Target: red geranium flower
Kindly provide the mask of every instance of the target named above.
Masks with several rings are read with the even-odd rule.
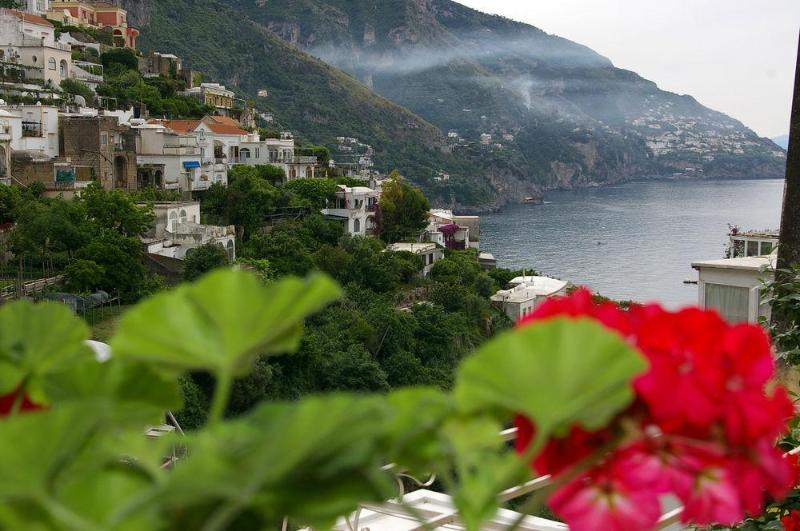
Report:
[[[15,405],[20,398],[21,391],[19,388],[5,395],[0,395],[0,417],[2,417],[10,415]],[[33,403],[26,394],[21,396],[21,401],[18,407],[18,411],[23,412],[32,412],[44,409],[44,406]]]
[[[800,531],[800,511],[794,510],[787,514],[781,519],[781,523],[785,531]]]
[[[611,440],[614,433],[626,433],[626,445],[605,456],[593,470],[557,491],[551,498],[551,507],[576,531],[599,529],[651,529],[657,520],[658,496],[670,492],[684,501],[683,521],[699,524],[732,524],[761,511],[766,494],[779,500],[793,484],[800,484],[800,473],[793,478],[790,460],[784,459],[774,445],[795,409],[783,387],[766,391],[775,369],[769,338],[761,328],[753,325],[729,325],[716,313],[692,308],[672,313],[656,305],[632,307],[627,313],[610,303],[595,304],[589,291],[580,289],[568,297],[549,299],[518,326],[524,326],[555,317],[589,317],[620,334],[650,362],[648,371],[634,380],[635,402],[602,430],[593,434],[574,426],[566,437],[551,439],[530,465],[539,474],[560,474],[571,466],[590,457]],[[536,426],[520,414],[514,421],[518,429],[517,452],[525,452],[534,435]]]

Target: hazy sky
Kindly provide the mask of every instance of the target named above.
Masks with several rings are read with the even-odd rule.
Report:
[[[616,66],[632,70],[655,82],[663,89],[696,97],[700,102],[740,120],[763,136],[773,137],[787,133],[800,27],[800,0],[456,0],[461,3],[485,12],[498,14],[534,25],[550,33],[556,34],[586,45],[613,61]]]

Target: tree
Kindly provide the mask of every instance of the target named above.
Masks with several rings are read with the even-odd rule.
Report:
[[[295,195],[293,202],[298,205],[318,209],[324,208],[328,201],[334,200],[337,189],[337,183],[329,179],[296,179],[286,184],[284,187]]]
[[[188,251],[184,262],[183,279],[186,281],[192,281],[215,269],[229,265],[228,255],[224,248],[220,245],[215,243],[210,243]]]
[[[776,278],[780,282],[792,282],[792,274],[791,270],[793,266],[800,263],[800,206],[800,44],[799,42],[795,83],[790,126],[790,138],[787,159],[786,182],[783,205]],[[789,316],[783,312],[777,311],[773,315],[773,320],[778,330],[784,330],[792,326]]]
[[[264,225],[267,215],[277,207],[282,206],[288,201],[282,189],[277,188],[265,180],[259,177],[253,167],[238,166],[233,173],[233,177],[227,187],[216,184],[212,185],[203,199],[203,209],[209,220],[219,223],[236,225],[241,232],[242,239],[246,241],[255,232]]]
[[[799,44],[793,103],[790,126],[790,139],[787,158],[786,185],[782,217],[778,267],[782,269],[788,269],[792,265],[800,263],[800,210],[798,206],[800,202],[800,44]]]
[[[135,52],[128,48],[112,48],[102,54],[100,58],[105,70],[113,73],[128,70],[138,71],[138,59]]]
[[[391,180],[383,186],[380,202],[380,233],[382,239],[388,243],[392,243],[417,236],[427,226],[430,205],[421,190],[408,184],[402,176],[395,169],[390,176]]]
[[[78,203],[85,205],[87,216],[100,227],[113,230],[124,236],[141,236],[149,229],[154,220],[152,208],[138,206],[134,201],[131,195],[121,190],[106,191],[99,183],[93,182],[81,193]]]
[[[19,189],[16,187],[0,184],[0,224],[13,223],[15,219],[14,211],[22,198]]]
[[[103,280],[105,276],[105,269],[92,260],[77,259],[66,266],[64,271],[67,289],[76,293],[84,293],[93,291],[103,284]]]
[[[103,230],[86,245],[75,252],[78,258],[91,261],[102,267],[105,272],[104,277],[97,287],[109,292],[119,292],[125,300],[132,301],[138,299],[143,285],[146,279],[144,267],[142,263],[142,250],[141,243],[138,237],[124,236],[112,230]]]
[[[75,96],[80,96],[84,98],[87,104],[91,105],[94,101],[95,95],[91,88],[81,81],[70,79],[64,79],[60,85],[62,92]]]
[[[15,9],[19,9],[23,6],[22,5],[18,0],[0,0],[0,8]]]
[[[330,151],[327,147],[319,145],[303,145],[299,150],[299,154],[302,156],[312,156],[316,157],[319,164],[325,166],[327,166],[330,159]]]

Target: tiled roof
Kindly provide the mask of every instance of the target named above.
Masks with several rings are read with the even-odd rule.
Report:
[[[205,116],[202,121],[210,128],[212,132],[219,134],[246,135],[249,133],[242,129],[240,123],[231,118],[222,116]]]
[[[15,10],[10,10],[10,13],[26,22],[49,27],[53,27],[53,24],[45,18],[35,15]]]
[[[184,134],[192,132],[200,125],[201,121],[199,120],[165,120],[154,122],[161,124],[177,133]]]

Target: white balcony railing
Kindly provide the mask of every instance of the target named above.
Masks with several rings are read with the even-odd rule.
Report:
[[[359,529],[359,520],[364,511],[375,512],[399,519],[415,518],[420,512],[416,515],[411,513],[403,502],[405,493],[402,488],[397,501],[388,501],[383,504],[364,504],[354,513],[345,519],[346,526],[337,525],[335,529]],[[528,495],[552,485],[551,476],[542,476],[502,491],[498,496],[498,501],[501,505]],[[411,526],[403,526],[409,531],[428,531],[459,523],[459,512],[453,508],[452,510],[438,512],[415,527]],[[659,520],[657,529],[664,529],[678,523],[683,511],[682,506],[664,512]],[[507,442],[515,441],[517,434],[517,428],[512,428],[501,432],[501,437]],[[404,471],[391,464],[383,467],[383,470],[394,472],[399,477],[404,475]],[[488,528],[496,528],[503,529],[507,526],[493,525]],[[554,521],[547,521],[556,526],[564,525]],[[421,486],[426,486],[430,483],[417,482]],[[397,484],[402,485],[402,481]]]

